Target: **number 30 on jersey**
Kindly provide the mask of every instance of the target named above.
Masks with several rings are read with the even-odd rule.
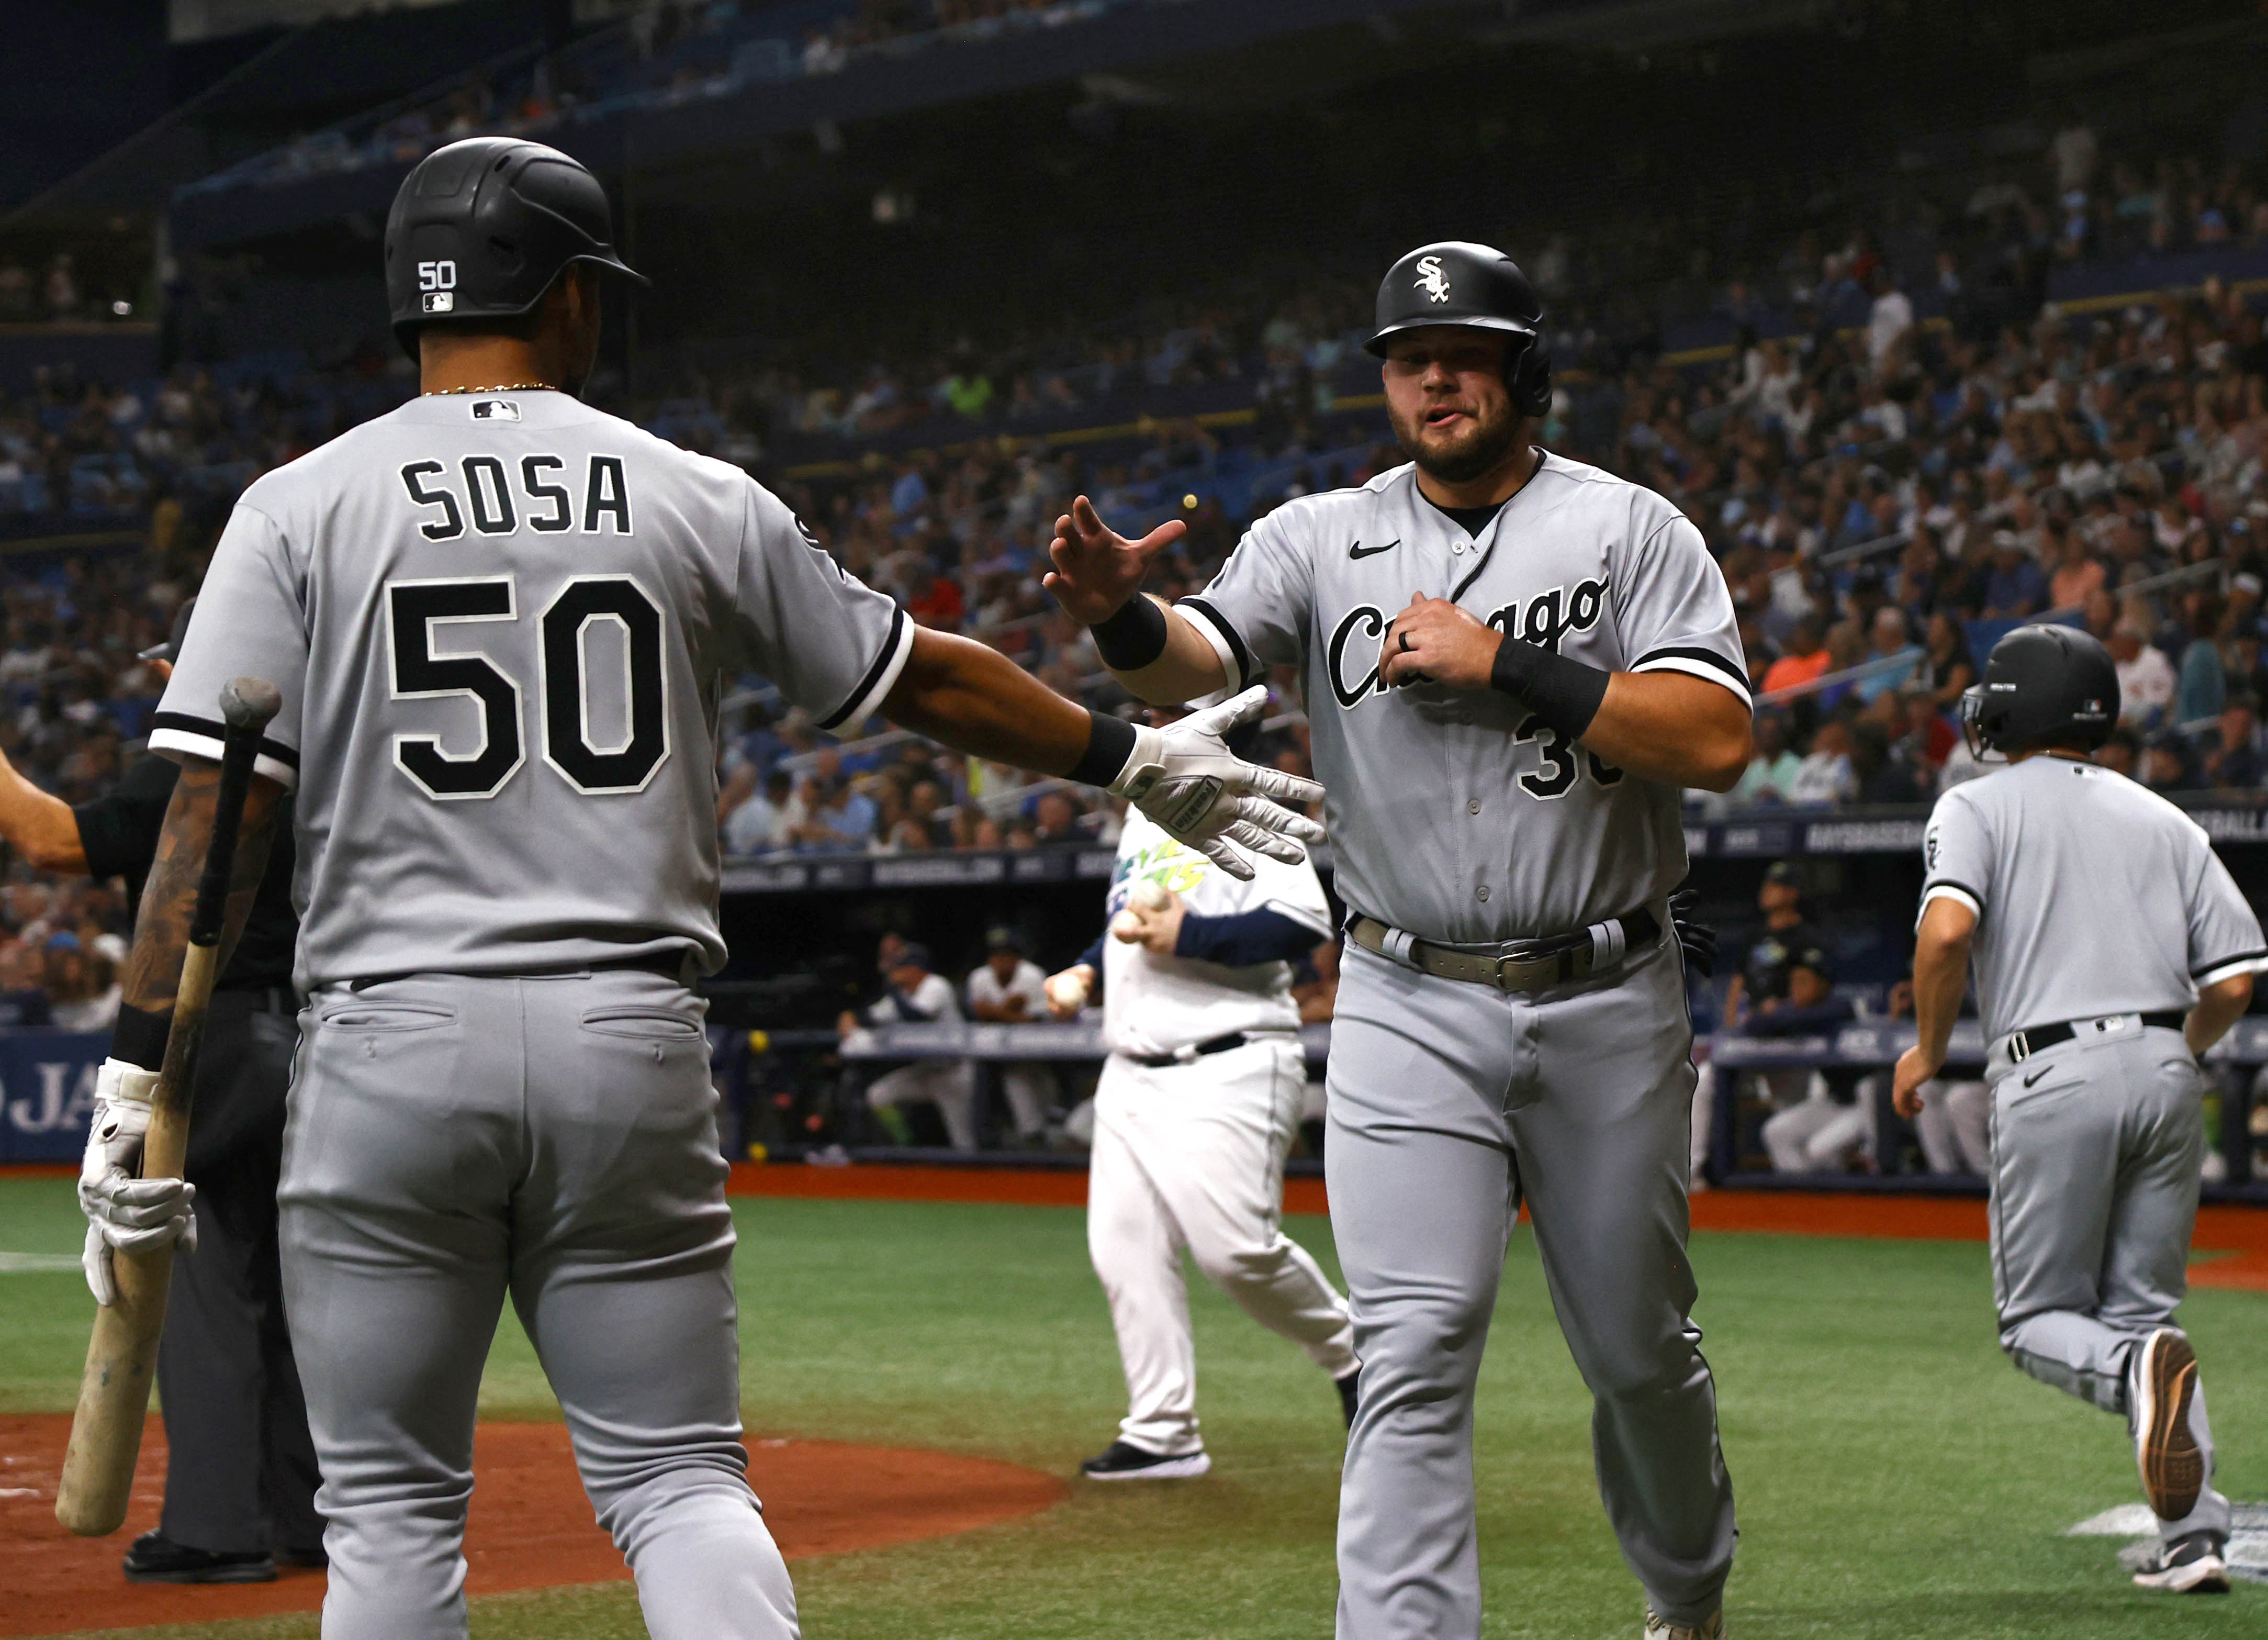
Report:
[[[633,576],[607,573],[568,580],[540,615],[538,697],[544,763],[577,791],[595,796],[643,791],[669,756],[668,717],[660,607]],[[394,739],[394,762],[409,779],[437,802],[490,798],[502,790],[525,763],[521,684],[486,649],[450,642],[452,629],[519,619],[515,576],[392,580],[386,587],[390,688],[394,700],[463,698],[478,706],[481,735],[474,750],[446,752],[438,735],[402,734]],[[614,744],[593,743],[586,638],[594,624],[620,626],[625,735]]]

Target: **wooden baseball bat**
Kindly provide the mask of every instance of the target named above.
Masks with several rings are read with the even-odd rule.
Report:
[[[122,1525],[128,1510],[163,1326],[173,1260],[171,1245],[144,1254],[112,1253],[117,1301],[97,1311],[55,1503],[55,1517],[69,1531],[82,1536],[107,1535]],[[225,687],[219,698],[225,730],[219,786],[171,1027],[144,1149],[141,1177],[180,1178],[185,1162],[195,1063],[215,980],[240,825],[262,731],[282,704],[276,686],[259,678],[239,677]]]

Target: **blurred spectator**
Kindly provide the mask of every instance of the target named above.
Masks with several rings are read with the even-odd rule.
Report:
[[[2255,697],[2241,691],[2228,696],[2223,704],[2207,765],[2213,786],[2222,788],[2253,789],[2268,783],[2268,736],[2259,722]]]
[[[1023,956],[1021,942],[1011,927],[997,927],[988,932],[986,961],[969,974],[966,987],[970,1016],[976,1021],[993,1023],[1038,1023],[1048,1016],[1044,971]],[[1056,1104],[1055,1074],[1045,1062],[998,1063],[996,1067],[1001,1088],[1012,1114],[1019,1144],[1030,1149],[1043,1145]]]
[[[751,856],[792,847],[797,831],[808,818],[794,792],[793,779],[785,769],[775,768],[764,779],[762,791],[754,794],[731,812],[723,828],[726,853]]]
[[[2113,630],[2108,644],[2115,661],[2120,688],[2121,721],[2144,728],[2154,727],[2174,699],[2177,682],[2174,669],[2162,652],[2148,642],[2148,632],[2137,622],[2122,619]]]
[[[1757,712],[1754,723],[1755,755],[1728,798],[1732,804],[1739,806],[1788,802],[1802,763],[1787,744],[1787,721],[1785,714],[1767,709]]]
[[[9,938],[0,948],[0,1024],[28,1028],[45,1027],[52,1023],[49,1000],[46,991],[46,964],[40,949],[31,941],[19,935]]]
[[[1983,614],[1986,618],[2027,619],[2044,609],[2049,583],[2020,536],[2012,529],[1995,530],[1992,539],[1992,567],[1985,581]]]
[[[1870,646],[1865,661],[1870,665],[1880,663],[1880,669],[1853,683],[1852,691],[1861,702],[1870,703],[1883,693],[1903,691],[1914,681],[1919,671],[1923,658],[1921,651],[1912,644],[1905,613],[1895,604],[1884,604],[1875,611],[1870,628]],[[1902,657],[1907,662],[1904,668],[1890,663]]]
[[[1830,718],[1822,723],[1813,736],[1810,750],[1799,766],[1786,794],[1789,803],[1803,806],[1830,806],[1856,796],[1857,785],[1853,773],[1849,732],[1841,719]]]
[[[878,811],[873,801],[857,790],[850,781],[814,774],[805,780],[799,797],[806,809],[805,819],[790,830],[800,851],[816,853],[865,853],[874,837]]]
[[[1798,687],[1815,681],[1829,670],[1831,656],[1822,637],[1822,626],[1815,617],[1807,615],[1795,623],[1782,654],[1771,665],[1762,679],[1762,690],[1770,692]]]

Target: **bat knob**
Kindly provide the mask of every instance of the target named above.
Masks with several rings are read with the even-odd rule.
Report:
[[[219,701],[225,723],[232,730],[258,730],[273,719],[281,709],[282,697],[276,684],[254,676],[239,676],[230,681],[220,691]]]

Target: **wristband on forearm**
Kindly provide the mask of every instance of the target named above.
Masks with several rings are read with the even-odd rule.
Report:
[[[1163,655],[1169,641],[1169,625],[1167,612],[1160,603],[1138,592],[1116,612],[1089,628],[1101,659],[1115,672],[1132,672],[1145,668]]]
[[[1137,747],[1138,738],[1136,726],[1114,716],[1091,713],[1090,741],[1079,761],[1068,773],[1068,779],[1079,783],[1108,789],[1125,769]]]
[[[156,1011],[121,1003],[115,1022],[110,1057],[155,1072],[162,1069],[173,1020],[172,1010]]]
[[[1568,743],[1579,739],[1590,728],[1606,693],[1610,676],[1608,671],[1567,658],[1544,647],[1506,635],[1500,642],[1491,668],[1491,686],[1518,699]]]

